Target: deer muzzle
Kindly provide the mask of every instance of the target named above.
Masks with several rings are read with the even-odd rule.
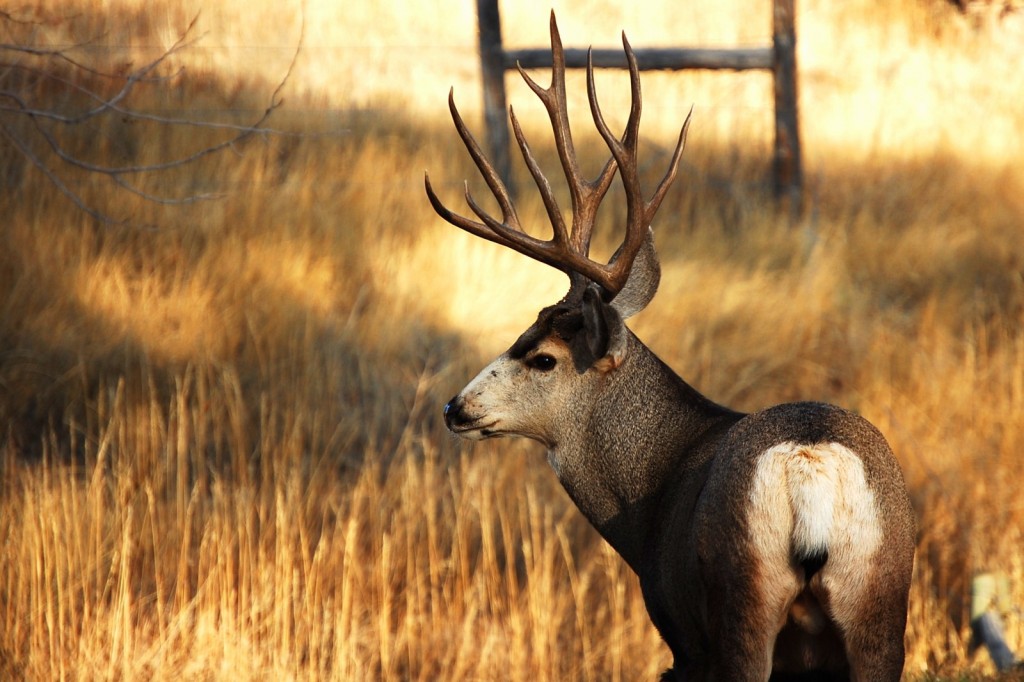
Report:
[[[465,402],[460,396],[456,396],[445,405],[443,414],[447,428],[454,433],[464,438],[475,439],[488,438],[500,434],[492,429],[496,422],[492,421],[487,421],[485,416],[473,415],[466,410]]]

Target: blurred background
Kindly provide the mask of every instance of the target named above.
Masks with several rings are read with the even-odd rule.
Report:
[[[441,406],[566,290],[563,275],[444,224],[423,194],[424,170],[448,206],[462,207],[463,182],[489,201],[446,111],[449,87],[472,130],[484,133],[475,3],[182,2],[70,1],[17,5],[0,12],[0,668],[4,679],[653,679],[672,662],[646,614],[635,577],[576,512],[535,444],[505,440],[469,446],[453,440],[440,419]],[[971,647],[971,580],[982,571],[999,573],[1007,584],[1006,641],[1024,649],[1024,569],[1020,453],[1024,443],[1024,11],[1019,2],[801,0],[796,7],[799,103],[805,179],[804,203],[795,214],[774,205],[770,177],[773,124],[771,76],[760,72],[644,72],[640,154],[646,188],[660,180],[686,112],[694,114],[680,173],[654,224],[664,269],[660,294],[630,325],[678,373],[711,399],[747,411],[794,399],[828,400],[858,411],[883,430],[903,466],[920,525],[907,637],[907,679],[980,679],[994,672],[990,658]],[[771,1],[625,3],[569,0],[501,4],[505,48],[545,47],[552,6],[566,47],[618,47],[624,30],[634,47],[753,47],[771,43]],[[507,73],[508,96],[551,179],[560,175],[544,110],[514,72]],[[583,74],[568,79],[570,115],[584,168],[594,174],[608,155],[587,113]],[[628,77],[620,71],[599,71],[596,89],[613,129],[628,115]],[[517,158],[520,215],[539,235],[547,228],[544,210]],[[613,190],[600,217],[598,251],[614,245],[625,202]]]

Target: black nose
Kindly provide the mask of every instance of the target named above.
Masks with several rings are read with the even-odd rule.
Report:
[[[449,401],[445,406],[443,412],[446,425],[452,432],[458,432],[474,422],[474,419],[467,415],[464,409],[464,402],[458,395]]]
[[[459,423],[464,420],[461,417],[461,407],[458,396],[454,396],[444,407],[443,413],[446,426],[451,430],[453,429],[453,425]]]

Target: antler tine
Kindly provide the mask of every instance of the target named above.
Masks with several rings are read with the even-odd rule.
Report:
[[[645,220],[649,224],[660,206],[670,186],[675,178],[684,149],[693,110],[691,106],[680,132],[676,147],[665,175],[660,182],[646,208]]]
[[[568,243],[565,221],[557,202],[550,183],[542,171],[531,150],[512,107],[509,106],[509,113],[515,137],[525,162],[541,194],[544,205],[552,223],[553,233],[553,241],[563,245]]]
[[[552,125],[556,148],[570,190],[573,218],[570,246],[574,252],[586,257],[588,253],[597,209],[611,184],[616,171],[614,158],[609,159],[597,177],[592,181],[585,180],[580,170],[568,120],[565,80],[564,51],[553,10],[550,16],[550,35],[552,50],[552,78],[549,88],[543,88],[532,79],[521,66],[517,65],[520,74],[526,83],[544,105]],[[530,170],[539,186],[541,181],[537,174]],[[553,222],[557,219],[552,215]]]
[[[455,126],[466,147],[478,168],[487,185],[498,202],[502,212],[503,221],[510,227],[521,232],[519,220],[507,188],[497,172],[489,162],[459,113],[454,101],[454,92],[452,87],[449,93],[448,104]]]
[[[429,176],[425,172],[425,189],[432,207],[446,221],[474,235],[505,246],[564,272],[573,280],[577,274],[599,283],[604,283],[603,267],[568,247],[564,221],[559,225],[554,216],[561,216],[549,185],[545,194],[545,202],[552,216],[555,234],[552,240],[546,241],[532,237],[523,231],[506,186],[483,152],[459,113],[454,102],[453,92],[449,92],[449,107],[455,126],[467,149],[499,204],[502,214],[501,222],[491,216],[476,202],[466,183],[465,198],[470,208],[482,222],[478,222],[455,213],[444,205],[434,191]],[[519,128],[517,135],[528,164],[540,183],[547,184]]]
[[[597,99],[592,54],[592,50],[588,51],[587,82],[588,98],[596,127],[609,148],[620,170],[620,175],[626,194],[627,207],[626,234],[618,256],[610,265],[613,270],[609,273],[615,292],[623,286],[633,262],[644,240],[646,228],[644,202],[638,176],[637,155],[638,131],[642,105],[638,64],[624,31],[622,37],[630,75],[631,93],[631,107],[625,130],[621,141],[612,133],[604,119]]]
[[[473,199],[467,182],[465,192],[467,202],[472,210],[484,222],[477,222],[452,212],[438,198],[429,180],[429,175],[425,173],[425,188],[432,206],[437,213],[448,222],[470,233],[511,248],[549,264],[555,265],[533,253],[535,249],[542,248],[545,242],[534,238],[522,231],[517,214],[508,191],[497,172],[487,159],[459,113],[454,101],[453,89],[449,92],[449,108],[456,128],[466,147],[501,208],[502,218],[501,223],[488,215]]]
[[[596,127],[609,148],[619,169],[627,201],[626,235],[621,246],[609,264],[607,276],[612,285],[606,289],[613,295],[619,291],[625,283],[637,254],[644,243],[649,226],[675,176],[685,143],[690,119],[689,113],[682,128],[678,142],[668,169],[649,201],[644,200],[639,178],[637,155],[639,136],[639,125],[642,107],[642,97],[637,59],[624,32],[622,39],[629,69],[631,88],[631,107],[625,130],[621,140],[617,139],[607,125],[600,110],[595,88],[592,51],[588,52],[587,82],[589,102]]]

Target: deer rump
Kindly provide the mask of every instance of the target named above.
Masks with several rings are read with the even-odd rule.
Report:
[[[675,665],[664,679],[829,679],[898,680],[903,662],[903,636],[913,554],[913,516],[902,488],[902,474],[881,434],[865,419],[833,405],[808,402],[784,404],[740,418],[706,443],[707,461],[662,495],[671,502],[650,544],[650,559],[638,571],[650,615],[674,653]]]

